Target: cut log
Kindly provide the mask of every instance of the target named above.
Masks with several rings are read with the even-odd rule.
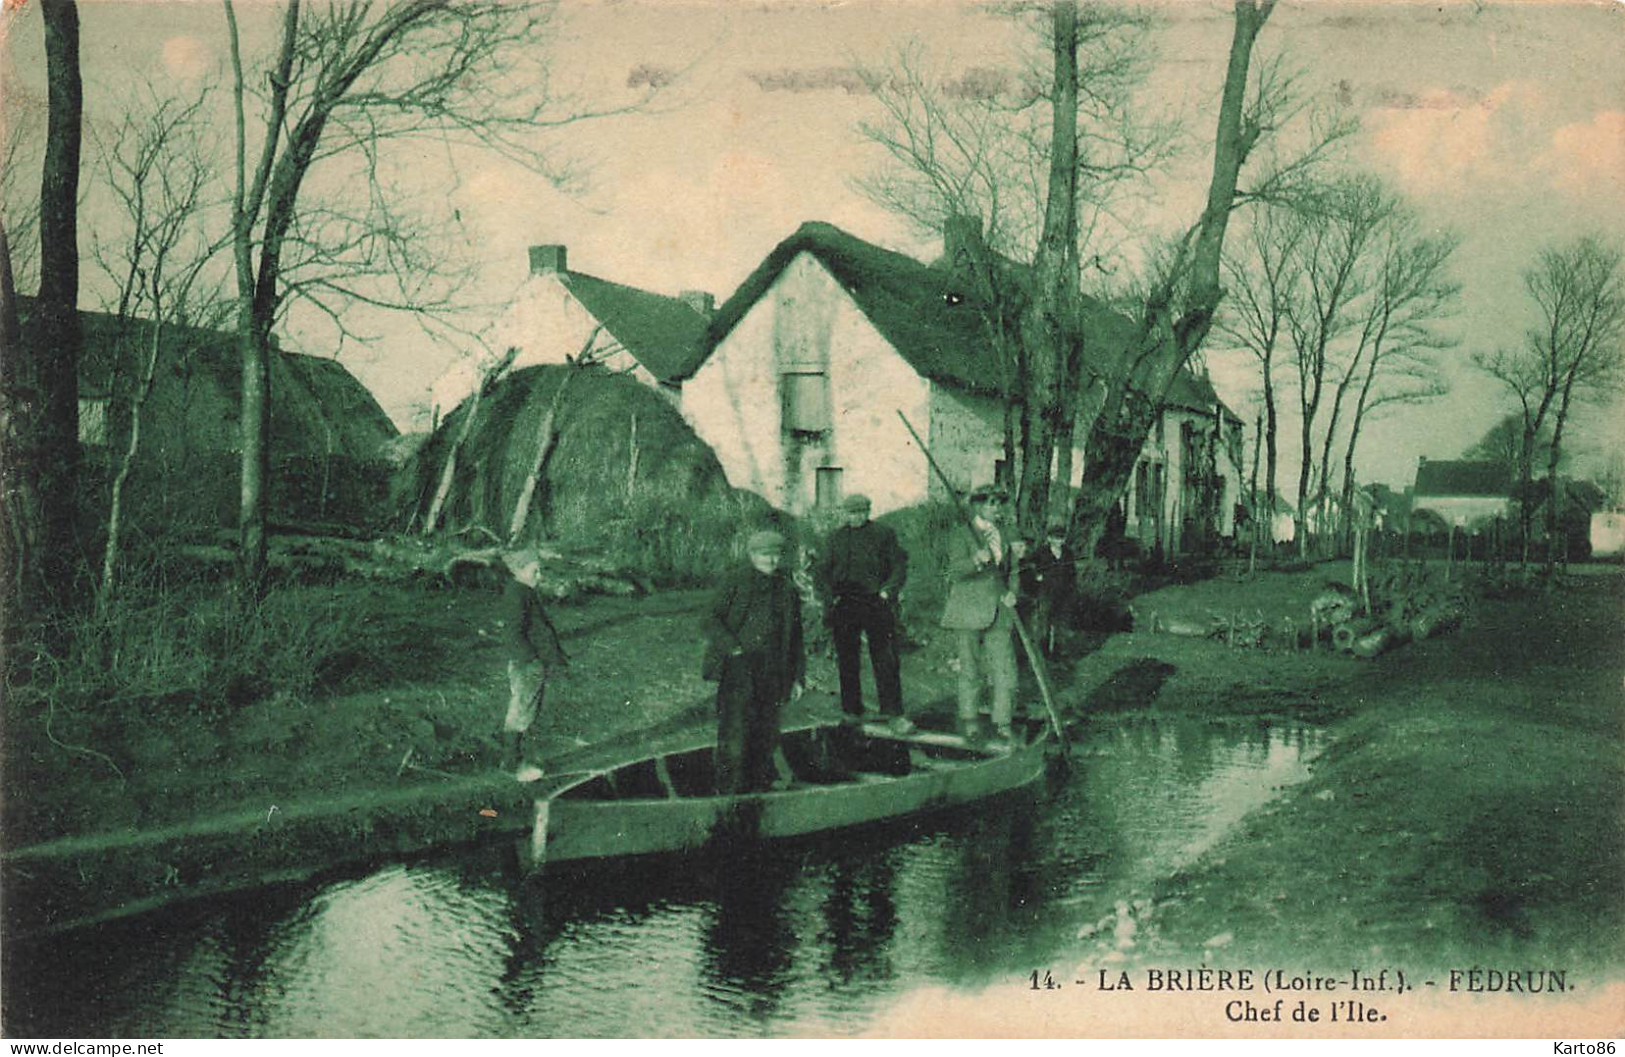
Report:
[[[1360,637],[1353,644],[1352,651],[1356,656],[1364,658],[1373,658],[1410,641],[1410,633],[1406,630],[1384,625]]]
[[[1335,648],[1340,651],[1347,652],[1352,650],[1360,639],[1376,630],[1376,625],[1368,621],[1354,621],[1350,620],[1338,624],[1333,628],[1332,641]]]
[[[1410,628],[1412,635],[1419,640],[1430,638],[1450,630],[1458,626],[1462,618],[1462,612],[1454,607],[1440,606],[1425,610],[1411,619]]]

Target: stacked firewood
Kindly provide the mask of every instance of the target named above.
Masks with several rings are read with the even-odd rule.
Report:
[[[1311,624],[1316,642],[1328,631],[1333,648],[1365,658],[1375,657],[1408,642],[1432,637],[1458,627],[1465,614],[1465,600],[1459,589],[1420,566],[1397,565],[1370,579],[1370,608],[1361,613],[1355,592],[1343,584],[1331,584],[1311,603]]]

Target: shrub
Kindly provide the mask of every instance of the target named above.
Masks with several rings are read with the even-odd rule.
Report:
[[[1132,627],[1130,604],[1132,578],[1128,573],[1112,568],[1108,562],[1101,560],[1081,562],[1077,568],[1076,591],[1074,598],[1073,624],[1078,630],[1097,631],[1113,631],[1126,630]]]
[[[354,670],[345,659],[366,629],[353,608],[332,600],[316,603],[306,591],[273,591],[263,602],[240,609],[227,587],[196,580],[178,584],[150,581],[129,584],[107,605],[68,618],[60,630],[62,645],[47,659],[36,661],[12,690],[24,709],[47,698],[63,708],[92,707],[98,711],[136,709],[158,714],[218,717],[275,692],[301,699]]]

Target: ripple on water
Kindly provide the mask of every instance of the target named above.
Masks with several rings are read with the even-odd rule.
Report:
[[[93,930],[27,954],[34,983],[21,988],[28,1034],[46,1035],[327,1037],[722,1036],[860,1029],[881,1005],[922,986],[973,987],[1032,967],[1069,948],[1078,930],[1214,848],[1245,816],[1303,777],[1324,736],[1302,728],[1127,720],[1103,725],[1078,745],[1067,778],[1043,795],[1012,797],[944,816],[828,839],[731,862],[660,861],[521,881],[498,849],[381,868],[367,876],[149,916],[136,923]]]

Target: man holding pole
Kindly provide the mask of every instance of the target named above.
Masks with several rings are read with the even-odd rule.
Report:
[[[985,680],[991,686],[991,716],[995,736],[1006,741],[1011,740],[1014,696],[1018,682],[1013,639],[1017,598],[1011,583],[1012,563],[1022,555],[1025,546],[1010,533],[1004,519],[1005,492],[995,486],[975,490],[970,497],[972,518],[969,525],[972,532],[956,533],[951,540],[948,566],[949,592],[940,625],[956,632],[958,659],[958,717],[963,734],[970,740],[982,736],[977,703]]]

